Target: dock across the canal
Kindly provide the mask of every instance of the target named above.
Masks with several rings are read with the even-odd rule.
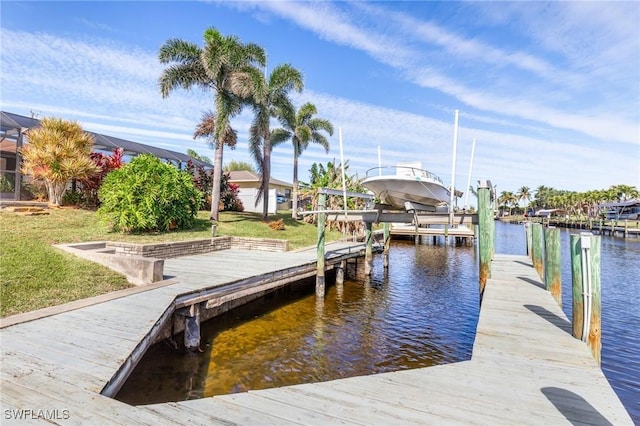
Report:
[[[316,250],[280,253],[235,249],[166,260],[165,273],[173,278],[161,283],[116,293],[46,311],[41,317],[32,313],[21,318],[4,318],[0,332],[2,358],[0,399],[2,408],[2,424],[42,423],[67,424],[306,424],[597,424],[632,425],[632,421],[585,344],[571,336],[571,325],[540,279],[527,256],[494,255],[491,272],[485,286],[471,361],[452,364],[206,398],[134,407],[109,397],[144,354],[144,349],[158,333],[162,323],[187,297],[216,288],[226,295],[225,288],[241,292],[243,283],[263,284],[261,277],[288,279],[287,272],[315,268]],[[343,243],[339,246],[327,245],[326,257],[363,253],[361,243]],[[232,257],[235,267],[228,267]],[[203,276],[193,275],[197,269]]]

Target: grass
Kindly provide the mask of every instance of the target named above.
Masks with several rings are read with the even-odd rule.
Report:
[[[200,212],[192,229],[165,233],[125,234],[111,232],[106,225],[99,222],[94,212],[69,208],[49,209],[50,215],[32,216],[23,216],[8,212],[0,211],[0,316],[4,317],[102,294],[131,286],[122,275],[96,263],[81,259],[55,248],[52,244],[96,241],[120,241],[146,243],[208,238],[212,235],[208,212]],[[281,231],[272,230],[259,214],[250,213],[222,212],[218,223],[217,236],[228,235],[289,240],[290,250],[315,245],[317,236],[317,228],[313,225],[291,219],[290,212],[270,216],[270,220],[284,219],[285,229]],[[327,240],[337,239],[342,235],[334,231],[327,234]]]

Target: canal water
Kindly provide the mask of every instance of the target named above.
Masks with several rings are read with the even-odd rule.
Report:
[[[177,401],[230,393],[444,364],[470,359],[478,316],[478,268],[476,247],[434,244],[430,240],[424,245],[406,241],[393,241],[390,253],[390,268],[385,272],[380,255],[375,256],[372,277],[345,281],[344,286],[329,286],[323,303],[316,302],[313,278],[236,309],[202,324],[202,354],[184,354],[165,343],[157,344],[150,349],[117,396],[119,400],[132,404],[147,404],[166,401]],[[640,239],[602,237],[602,369],[636,423],[640,424],[640,306],[636,299],[640,292]],[[526,246],[523,226],[496,222],[496,253],[526,254]],[[568,258],[569,231],[562,231],[563,262],[563,310],[571,318],[571,272]]]

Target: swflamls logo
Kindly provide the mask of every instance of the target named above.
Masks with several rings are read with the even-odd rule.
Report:
[[[66,420],[70,418],[70,413],[68,409],[4,409],[4,419],[9,420]]]

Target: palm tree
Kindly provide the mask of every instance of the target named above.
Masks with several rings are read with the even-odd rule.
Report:
[[[159,54],[160,63],[168,65],[160,77],[159,82],[161,93],[164,99],[175,89],[179,87],[188,90],[194,87],[212,91],[214,95],[215,117],[215,127],[211,138],[215,144],[214,175],[210,220],[214,221],[218,220],[222,172],[223,150],[230,119],[239,113],[251,94],[261,73],[257,66],[263,67],[266,62],[266,54],[260,46],[250,43],[242,43],[236,36],[224,36],[212,26],[204,32],[204,44],[202,48],[193,43],[177,39],[168,39],[160,49]]]
[[[186,154],[196,159],[206,163],[212,166],[212,162],[210,158],[206,156],[202,155],[201,155],[194,150],[191,149],[187,149]]]
[[[267,79],[266,75],[254,85],[252,104],[255,116],[250,129],[249,145],[251,154],[255,161],[261,174],[261,183],[256,204],[263,198],[263,218],[267,220],[268,214],[269,188],[272,146],[271,141],[270,119],[277,116],[283,111],[292,107],[288,95],[291,90],[301,91],[303,87],[303,76],[298,70],[288,64],[284,64],[275,67]]]
[[[621,184],[619,185],[615,185],[610,188],[615,194],[617,201],[626,201],[630,199],[638,197],[638,190],[633,186]]]
[[[287,108],[281,112],[279,118],[283,128],[274,129],[271,138],[272,146],[275,146],[288,140],[292,141],[294,150],[293,169],[293,187],[292,210],[292,218],[297,219],[298,193],[299,189],[298,170],[298,158],[311,142],[321,145],[328,154],[329,150],[329,142],[322,131],[327,132],[330,136],[333,135],[333,126],[328,120],[320,118],[314,117],[317,112],[316,106],[311,103],[305,103],[296,113],[295,108]]]
[[[525,201],[526,203],[524,207],[525,213],[527,212],[527,208],[529,205],[531,198],[531,193],[530,189],[526,186],[522,186],[519,190],[517,195],[518,199],[518,201]]]
[[[511,216],[513,208],[513,207],[517,203],[518,199],[514,193],[510,191],[502,191],[499,197],[498,196],[498,201],[503,207],[503,211],[505,208],[509,208],[509,215]]]
[[[213,137],[215,132],[217,121],[215,114],[210,111],[203,114],[201,121],[197,126],[194,132],[193,138],[195,139],[199,137],[208,138],[210,147],[215,144]],[[237,132],[229,125],[225,128],[221,137],[222,145],[226,145],[233,149],[234,149],[237,143]],[[222,194],[224,186],[221,179],[219,193]],[[218,206],[220,202],[220,197],[218,200]],[[212,194],[214,192],[212,187]]]

